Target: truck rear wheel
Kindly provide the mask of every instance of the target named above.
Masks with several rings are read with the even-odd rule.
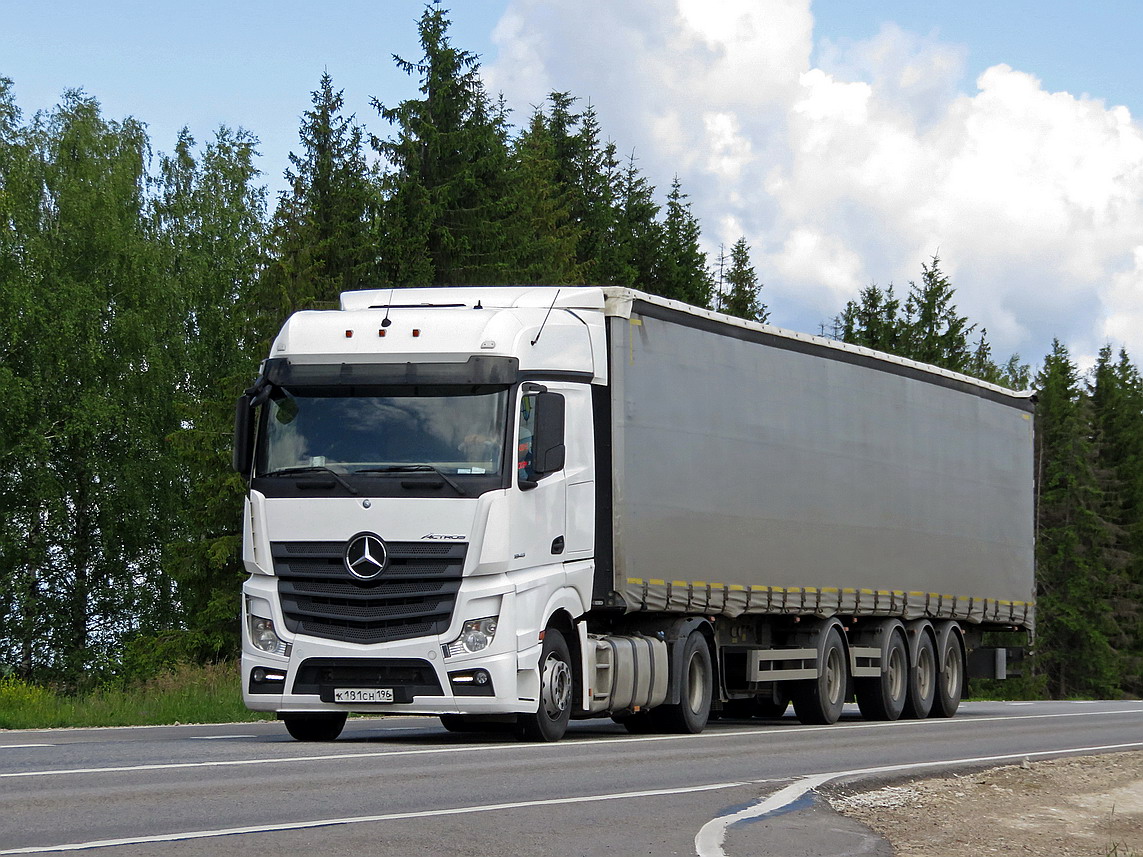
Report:
[[[892,721],[901,717],[907,697],[909,672],[907,645],[899,627],[890,632],[882,653],[880,677],[875,678],[859,678],[854,681],[856,700],[862,715],[869,720]]]
[[[570,719],[573,695],[574,679],[569,648],[561,632],[554,628],[548,628],[545,632],[539,665],[540,673],[539,699],[536,713],[520,716],[518,722],[523,738],[533,741],[554,742],[563,737]]]
[[[949,631],[944,637],[941,648],[941,670],[937,679],[937,692],[931,712],[931,716],[948,718],[954,716],[959,706],[963,693],[965,669],[962,650],[956,633]]]
[[[827,631],[820,650],[820,670],[818,678],[796,682],[794,686],[793,703],[796,716],[804,724],[826,725],[834,723],[839,719],[844,704],[848,681],[847,656],[839,629],[832,625]]]
[[[327,742],[335,740],[341,734],[347,719],[347,714],[343,712],[324,712],[322,713],[296,714],[283,714],[282,719],[288,732],[294,739],[307,742]]]
[[[709,718],[712,698],[713,682],[713,673],[710,649],[704,636],[700,631],[694,630],[687,637],[679,667],[680,691],[680,700],[678,704],[662,705],[650,710],[648,714],[658,731],[697,734],[703,730]]]
[[[937,691],[937,671],[935,649],[932,638],[928,633],[922,632],[917,644],[914,664],[909,672],[909,687],[903,715],[913,719],[924,719],[930,714]]]

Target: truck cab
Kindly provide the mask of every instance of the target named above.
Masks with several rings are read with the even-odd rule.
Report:
[[[242,672],[246,705],[278,713],[298,738],[335,735],[349,710],[524,718],[543,715],[541,654],[549,625],[570,651],[577,620],[590,608],[595,532],[592,384],[606,381],[600,289],[377,290],[345,294],[340,312],[298,312],[283,326],[255,383],[237,404],[235,467],[249,478],[242,559],[250,576],[244,587]],[[547,719],[565,723],[571,706],[570,655],[547,691]]]

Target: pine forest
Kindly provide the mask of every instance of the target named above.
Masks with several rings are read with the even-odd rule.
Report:
[[[222,662],[237,655],[242,481],[230,468],[234,401],[254,376],[282,319],[300,308],[335,308],[340,292],[360,288],[538,283],[628,286],[757,321],[774,321],[745,236],[712,260],[701,248],[700,226],[678,179],[658,190],[600,126],[589,99],[557,91],[522,121],[484,88],[477,56],[452,44],[447,13],[431,5],[418,23],[423,57],[396,62],[418,87],[419,96],[393,105],[374,100],[369,127],[344,111],[342,94],[327,73],[318,80],[285,175],[289,189],[270,200],[255,165],[258,140],[247,131],[222,127],[205,143],[182,132],[170,153],[154,153],[142,122],[105,117],[95,97],[68,90],[56,106],[27,115],[16,105],[13,81],[0,77],[0,508],[0,679],[8,676],[72,689],[149,677],[173,664]],[[1084,373],[1059,341],[1036,367],[993,355],[984,329],[958,312],[954,287],[934,254],[905,289],[870,285],[822,326],[826,335],[1036,393],[1036,506],[1038,633],[1021,678],[1006,690],[1032,697],[1139,697],[1143,686],[1143,381],[1129,354],[1106,347],[1092,370]]]

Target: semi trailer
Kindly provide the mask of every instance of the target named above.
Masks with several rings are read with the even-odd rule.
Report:
[[[286,321],[235,413],[234,467],[248,482],[243,528],[242,681],[246,706],[275,713],[298,740],[333,740],[351,712],[436,715],[453,732],[509,727],[528,740],[558,741],[573,718],[611,717],[632,732],[701,732],[711,715],[775,716],[792,706],[802,723],[832,724],[850,699],[868,719],[954,715],[972,674],[1003,678],[1005,649],[982,646],[985,631],[1034,629],[1032,397],[962,375],[844,343],[742,320],[625,288],[521,286],[367,290],[343,293],[338,310],[297,312]]]

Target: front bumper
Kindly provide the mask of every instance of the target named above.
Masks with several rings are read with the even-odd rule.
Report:
[[[499,604],[499,628],[490,648],[480,653],[446,658],[443,647],[455,639],[460,630],[454,628],[443,634],[371,645],[362,645],[299,635],[288,636],[289,654],[281,656],[256,649],[244,629],[241,665],[244,702],[251,710],[281,712],[347,711],[380,714],[509,714],[535,711],[537,678],[534,652],[517,652],[512,595],[501,591],[479,592],[463,599],[457,617],[488,615],[488,603]],[[269,606],[280,634],[284,628],[272,578],[252,577],[245,585],[244,611],[255,603],[263,613]],[[380,692],[342,694],[351,701],[336,701],[336,692],[355,690]],[[531,660],[531,668],[520,669],[525,660]],[[393,702],[371,701],[383,697]],[[249,628],[244,614],[243,629]]]

